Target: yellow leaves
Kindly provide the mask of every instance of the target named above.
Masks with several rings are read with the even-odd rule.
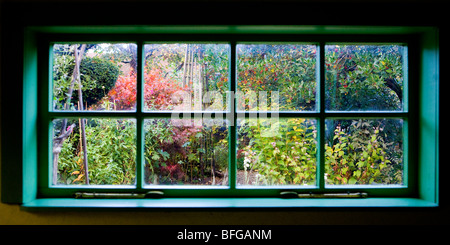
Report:
[[[84,176],[84,174],[80,174],[76,179],[74,179],[72,183],[79,181],[81,181],[81,180]]]
[[[77,161],[76,159],[76,163],[80,166],[81,166],[81,170],[79,171],[77,170],[72,172],[71,175],[78,175],[77,178],[72,181],[72,183],[79,181],[81,181],[84,176],[83,172],[82,174],[83,168],[82,164],[83,162],[83,158],[80,157],[80,159],[79,157]]]

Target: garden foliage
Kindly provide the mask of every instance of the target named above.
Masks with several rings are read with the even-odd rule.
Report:
[[[237,127],[237,185],[313,185],[317,183],[319,125],[317,118],[282,118],[278,120],[268,119],[239,119]],[[224,120],[213,126],[192,120],[186,125],[180,125],[170,118],[144,119],[144,182],[149,185],[164,184],[227,185],[229,157],[236,157],[228,152],[228,123]],[[403,121],[399,119],[334,118],[325,120],[324,145],[325,183],[329,185],[393,184],[403,184]],[[356,111],[397,111],[403,109],[404,51],[401,45],[377,45],[367,46],[345,45],[326,45],[325,56],[325,106],[327,110]],[[238,99],[238,109],[258,111],[268,109],[255,106],[251,102],[252,93],[267,91],[267,107],[296,112],[318,110],[318,84],[317,49],[315,45],[284,45],[238,44],[237,49],[237,76],[236,86],[242,97]],[[136,183],[136,120],[116,119],[86,119],[86,131],[89,165],[89,177],[91,184],[108,185],[127,185]],[[84,57],[81,64],[81,77],[84,100],[87,104],[87,110],[135,110],[137,100],[136,87],[137,78],[133,63],[133,52],[125,53],[132,49],[122,48],[122,53],[101,51],[90,57]],[[192,84],[185,83],[186,53],[186,44],[147,44],[145,48],[145,64],[143,74],[144,110],[149,111],[170,111],[186,101],[180,100],[179,93],[194,95]],[[225,93],[229,88],[229,53],[227,45],[198,44],[190,46],[198,72],[196,76],[204,85],[203,92],[218,91],[225,106]],[[83,156],[80,144],[79,119],[69,119],[68,125],[75,123],[76,128],[65,142],[59,157],[59,184],[82,184],[84,179]],[[72,55],[59,48],[54,52],[53,93],[55,110],[63,108],[74,64]],[[55,120],[53,124],[54,137],[58,136],[62,126],[61,120]],[[202,109],[211,108],[213,103],[205,98]],[[271,91],[278,91],[278,101],[271,98]],[[78,108],[74,102],[72,109]]]
[[[119,68],[112,62],[97,57],[91,58],[86,56],[81,62],[80,68],[83,97],[84,106],[87,108],[94,105],[104,97],[114,86],[119,75]],[[54,62],[53,83],[54,109],[64,109],[67,97],[68,90],[72,80],[72,75],[75,64],[74,57],[71,55],[61,55],[55,57]],[[73,93],[72,95],[70,108],[77,109],[78,107],[78,93]],[[74,86],[74,90],[77,90],[79,85],[75,82]]]

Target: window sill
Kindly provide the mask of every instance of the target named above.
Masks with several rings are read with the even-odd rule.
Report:
[[[375,198],[353,199],[292,199],[270,198],[174,198],[152,199],[116,199],[112,200],[59,198],[44,198],[31,201],[22,205],[21,209],[27,211],[38,211],[62,209],[78,209],[82,210],[91,209],[145,209],[149,210],[154,209],[231,209],[235,208],[239,209],[256,208],[268,209],[275,208],[328,208],[372,208],[379,207],[384,208],[395,207],[435,207],[439,206],[435,203],[415,198]]]

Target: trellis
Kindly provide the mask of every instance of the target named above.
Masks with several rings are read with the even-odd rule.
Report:
[[[200,47],[194,44],[187,44],[186,47],[183,69],[182,86],[189,91],[189,95],[188,99],[191,106],[195,111],[203,110],[213,103],[204,101],[204,95],[208,95],[208,78],[206,72],[206,64],[202,64],[200,61],[202,51]],[[211,167],[212,185],[215,185],[216,180],[215,178],[217,174],[215,168],[215,153],[213,135],[213,130],[202,128],[202,134],[200,137],[199,148],[205,149],[204,152],[199,151],[199,164],[201,176],[203,176],[205,167],[209,163]],[[193,177],[194,167],[191,161],[191,172],[190,177],[192,182],[194,175]]]

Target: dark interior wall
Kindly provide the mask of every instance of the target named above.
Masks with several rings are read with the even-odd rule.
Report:
[[[446,0],[357,0],[228,0],[89,0],[2,0],[4,20],[9,24],[17,24],[24,23],[38,25],[94,25],[155,25],[178,24],[251,24],[320,25],[324,24],[331,25],[428,25],[439,24],[440,20],[445,20],[444,8]]]
[[[444,25],[446,17],[444,2],[438,1],[334,1],[328,0],[310,1],[306,0],[276,1],[241,1],[223,0],[190,2],[173,0],[165,1],[154,1],[132,0],[127,1],[99,0],[78,0],[58,1],[54,0],[12,1],[3,0],[0,9],[1,48],[0,52],[1,62],[0,73],[9,72],[21,77],[22,47],[22,27],[29,25],[171,25],[195,24],[204,25],[212,24],[317,25],[410,25],[441,26],[441,43],[446,43]],[[218,210],[196,211],[126,212],[45,212],[33,213],[21,211],[17,205],[0,204],[0,224],[305,224],[348,224],[352,225],[369,224],[446,224],[449,216],[449,207],[445,197],[448,193],[445,181],[446,159],[441,158],[440,177],[441,206],[437,208],[417,209],[328,209],[225,211]],[[8,90],[8,81],[1,81],[0,90]],[[0,120],[11,120],[16,112],[12,112],[10,116]],[[442,46],[441,53],[445,53],[448,49]]]

